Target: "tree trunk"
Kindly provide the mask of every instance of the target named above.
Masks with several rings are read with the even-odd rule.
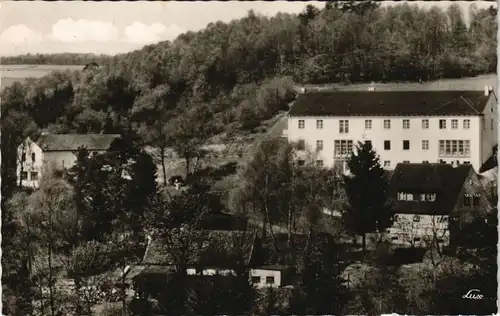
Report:
[[[51,316],[55,316],[55,303],[54,294],[53,281],[52,260],[52,234],[53,228],[52,211],[49,207],[49,225],[50,225],[49,229],[48,252],[48,257],[49,279],[49,296],[50,300]]]
[[[162,167],[163,182],[164,186],[167,186],[167,177],[166,173],[165,158],[165,147],[162,147],[160,150],[160,155]]]

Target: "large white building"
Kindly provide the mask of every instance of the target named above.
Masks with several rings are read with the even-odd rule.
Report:
[[[77,158],[76,155],[78,148],[84,147],[92,153],[96,152],[101,153],[106,151],[114,140],[121,136],[117,134],[45,134],[35,141],[28,137],[18,148],[17,173],[17,178],[22,186],[31,187],[38,187],[42,174],[54,170],[70,169],[75,163]]]
[[[498,123],[496,110],[497,98],[492,88],[487,86],[483,91],[355,91],[313,92],[300,95],[290,109],[288,120],[288,129],[284,133],[290,142],[295,142],[300,150],[312,152],[318,164],[331,167],[337,162],[346,170],[346,161],[358,141],[371,141],[373,147],[380,157],[381,163],[385,169],[394,169],[397,163],[438,163],[471,164],[477,172],[483,163],[493,154],[493,148],[497,143]]]

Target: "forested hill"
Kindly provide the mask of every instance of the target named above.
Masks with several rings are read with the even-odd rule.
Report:
[[[272,117],[294,97],[293,83],[355,82],[366,81],[413,81],[447,77],[459,77],[492,72],[497,67],[495,10],[477,10],[472,13],[468,27],[459,8],[456,4],[445,11],[435,8],[427,10],[407,4],[390,7],[380,7],[372,2],[355,5],[339,1],[338,8],[331,4],[320,10],[310,5],[299,15],[281,13],[273,17],[262,17],[251,12],[244,18],[227,23],[220,22],[209,24],[204,30],[182,34],[174,42],[163,42],[104,61],[100,68],[81,71],[54,72],[42,78],[14,84],[2,90],[2,136],[3,171],[15,165],[15,155],[9,156],[24,137],[46,128],[53,132],[65,133],[120,132],[133,125],[145,141],[154,142],[164,138],[163,126],[189,125],[194,128],[200,123],[210,133],[245,131],[254,128],[261,121]],[[198,110],[210,116],[196,123]]]

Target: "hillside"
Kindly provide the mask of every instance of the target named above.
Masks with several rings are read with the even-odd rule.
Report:
[[[455,5],[444,11],[436,8],[427,10],[405,4],[393,7],[375,8],[339,7],[327,6],[322,11],[310,5],[299,15],[281,13],[269,18],[249,12],[247,17],[227,23],[217,22],[198,32],[186,32],[172,42],[161,42],[108,60],[98,69],[80,70],[65,66],[3,66],[2,113],[2,151],[5,155],[3,172],[13,172],[16,146],[26,135],[35,135],[43,129],[57,133],[121,133],[132,128],[142,143],[158,147],[170,137],[196,139],[205,144],[216,137],[218,143],[229,143],[236,139],[252,142],[268,131],[265,125],[283,111],[287,111],[289,102],[294,101],[296,85],[343,85],[342,88],[364,89],[369,82],[423,82],[444,78],[459,78],[489,73],[496,67],[496,24],[491,10],[481,10],[474,13],[468,28],[460,11]],[[5,83],[25,76],[40,77],[34,81],[7,85]],[[471,85],[483,90],[482,77],[477,77]],[[282,119],[279,126],[271,129],[274,136],[279,135],[283,125]],[[346,81],[355,85],[345,87]],[[418,89],[427,86],[417,84]]]

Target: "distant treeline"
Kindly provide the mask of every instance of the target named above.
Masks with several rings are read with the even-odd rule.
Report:
[[[8,56],[0,57],[0,64],[5,65],[21,65],[19,64],[28,65],[85,65],[94,62],[100,65],[109,61],[114,57],[107,55],[99,55],[88,53],[84,54],[74,53],[60,53],[56,54],[29,54],[13,56]]]

